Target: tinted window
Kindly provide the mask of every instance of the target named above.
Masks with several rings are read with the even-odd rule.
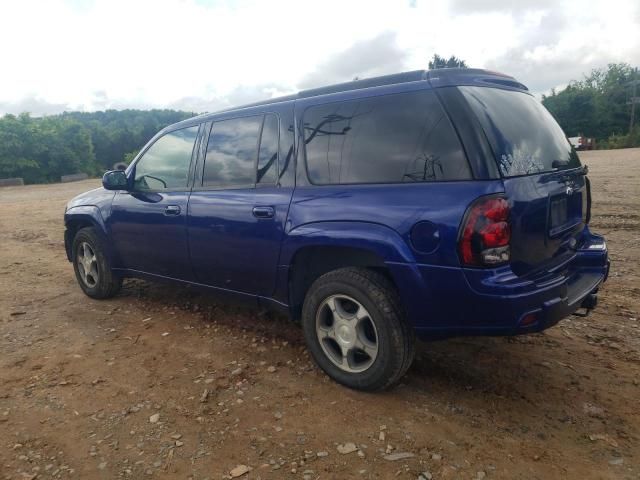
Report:
[[[559,125],[541,103],[530,95],[522,92],[483,87],[459,87],[480,121],[494,151],[501,173],[506,177],[554,171],[556,169],[574,168],[580,166],[580,162]]]
[[[262,184],[272,184],[276,183],[277,176],[278,156],[278,119],[276,115],[269,114],[265,116],[261,138],[258,161],[257,174],[257,183]]]
[[[252,116],[215,122],[212,127],[208,142],[203,175],[203,185],[225,187],[254,185],[256,177],[255,168],[258,149],[258,139],[263,116]]]
[[[139,190],[162,190],[183,189],[187,187],[189,168],[193,149],[199,126],[195,126],[168,133],[161,137],[146,151],[141,159],[136,163],[135,170],[134,189]]]
[[[416,182],[469,179],[472,175],[457,136],[434,93],[430,91],[420,91],[310,107],[304,114],[304,126],[308,173],[312,182],[320,184]]]

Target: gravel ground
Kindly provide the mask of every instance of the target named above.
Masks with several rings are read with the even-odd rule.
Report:
[[[63,207],[69,198],[99,183],[93,180],[74,184],[0,188],[0,479],[124,478],[263,479],[457,479],[640,478],[640,313],[640,149],[586,152],[580,156],[590,168],[594,201],[592,229],[606,234],[613,263],[611,278],[601,293],[599,309],[587,318],[572,317],[542,334],[513,338],[463,338],[420,345],[414,365],[398,388],[378,395],[347,390],[328,380],[310,361],[298,327],[276,315],[217,304],[215,299],[193,290],[131,280],[116,299],[96,302],[82,295],[63,250]]]

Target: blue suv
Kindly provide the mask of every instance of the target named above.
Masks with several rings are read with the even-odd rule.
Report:
[[[605,240],[589,230],[590,194],[588,175],[558,124],[523,85],[510,76],[476,69],[450,69],[402,73],[299,92],[294,95],[193,118],[162,129],[142,150],[126,170],[106,172],[102,187],[78,196],[68,204],[65,214],[65,246],[81,289],[93,299],[115,296],[125,276],[197,286],[246,304],[278,309],[301,322],[308,348],[318,365],[333,379],[352,388],[377,391],[401,379],[413,360],[415,338],[432,339],[463,335],[511,335],[542,331],[574,312],[595,308],[597,291],[608,275],[609,263]]]

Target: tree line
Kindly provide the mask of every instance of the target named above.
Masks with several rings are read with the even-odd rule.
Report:
[[[86,173],[90,176],[96,176],[111,168],[117,162],[130,161],[138,150],[161,129],[168,125],[192,117],[193,113],[170,110],[121,110],[108,110],[97,112],[71,112],[38,118],[25,113],[16,116],[8,114],[0,118],[0,178],[21,177],[27,183],[43,183],[59,181],[62,175],[76,173]]]
[[[615,148],[640,147],[640,122],[636,121],[631,129],[631,100],[633,93],[633,83],[640,80],[639,70],[625,63],[609,64],[606,68],[594,69],[580,81],[572,81],[564,90],[557,92],[553,89],[550,95],[542,96],[542,103],[554,116],[567,135],[571,137],[580,135],[596,139],[598,148]],[[635,116],[640,118],[640,104],[636,104]],[[640,97],[640,85],[636,86],[636,92]]]

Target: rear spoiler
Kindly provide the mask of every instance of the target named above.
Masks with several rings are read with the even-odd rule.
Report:
[[[528,88],[511,76],[497,72],[481,69],[457,68],[445,69],[430,70],[426,72],[426,78],[430,83],[432,87],[457,86],[464,85],[473,86],[498,87],[528,92]]]

